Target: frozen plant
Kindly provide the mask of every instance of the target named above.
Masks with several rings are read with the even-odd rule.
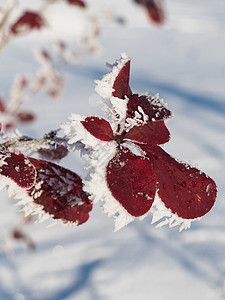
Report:
[[[121,59],[110,65],[112,71],[97,82],[96,91],[101,97],[104,111],[107,116],[108,120],[95,116],[88,117],[72,114],[69,122],[61,125],[65,137],[60,138],[55,130],[39,140],[23,137],[19,133],[2,144],[0,151],[0,186],[8,188],[10,194],[20,201],[26,213],[39,214],[44,220],[46,215],[63,222],[78,225],[87,221],[93,204],[102,200],[104,212],[115,218],[115,231],[137,218],[143,219],[149,213],[153,215],[152,223],[158,222],[158,227],[167,224],[172,227],[180,224],[180,230],[189,228],[192,221],[206,214],[213,206],[217,192],[215,182],[203,172],[185,163],[179,162],[164,151],[160,146],[170,140],[170,134],[164,121],[172,117],[172,113],[158,96],[150,96],[146,94],[134,94],[129,86],[130,66],[130,58],[123,53]],[[88,171],[86,178],[82,179],[75,173],[49,161],[35,159],[29,156],[24,156],[19,150],[42,153],[41,149],[49,149],[43,152],[45,157],[59,159],[68,154],[67,149],[79,149],[86,162],[86,167]]]

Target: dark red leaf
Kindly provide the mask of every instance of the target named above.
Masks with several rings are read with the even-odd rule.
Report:
[[[12,25],[11,30],[11,32],[14,34],[19,34],[25,32],[26,32],[29,30],[37,29],[41,29],[45,24],[45,22],[43,18],[39,13],[28,11],[27,11]]]
[[[128,139],[142,143],[145,143],[149,145],[156,145],[163,144],[169,141],[170,137],[170,134],[164,123],[164,121],[156,121],[152,122],[150,121],[145,124],[146,125],[140,126],[136,126],[132,128],[129,132],[125,134],[124,139]]]
[[[121,70],[116,78],[114,83],[113,86],[114,92],[111,94],[115,97],[117,97],[123,99],[126,97],[124,96],[130,96],[132,92],[129,86],[129,82],[130,66],[130,59],[124,66]]]
[[[81,178],[73,172],[50,162],[29,158],[29,159],[35,167],[37,171],[37,182],[35,186],[29,190],[29,195],[33,198],[35,203],[43,206],[43,210],[51,215],[55,219],[60,219],[66,222],[72,222],[79,225],[87,221],[89,217],[89,213],[92,209],[92,205],[87,193],[83,191],[83,186]]]
[[[140,146],[147,152],[147,155],[153,164],[154,169],[157,177],[159,191],[157,192],[167,208],[171,209],[173,213],[177,213],[178,216],[187,219],[193,219],[205,215],[212,207],[215,201],[217,191],[215,182],[204,173],[188,165],[177,161],[159,147]]]
[[[5,105],[1,97],[0,100],[0,112],[3,113],[6,111]]]
[[[19,186],[25,189],[29,189],[30,188],[34,185],[36,178],[36,172],[34,167],[28,158],[26,158],[22,153],[16,154],[18,153],[14,153],[8,152],[2,149],[0,152],[0,156],[3,161],[3,165],[0,168],[0,174],[12,180]]]
[[[48,149],[43,148],[38,150],[38,152],[41,156],[42,158],[50,160],[59,160],[65,157],[68,153],[69,152],[67,148],[63,145],[58,145],[54,143],[55,144],[50,144]]]
[[[109,122],[102,118],[94,117],[88,117],[83,121],[81,121],[81,122],[87,131],[89,132],[95,137],[103,141],[109,141],[113,140],[113,132]]]
[[[73,5],[74,5],[85,8],[86,7],[86,3],[84,1],[78,0],[66,0],[68,4]]]
[[[28,112],[22,112],[17,115],[17,116],[19,120],[19,121],[24,122],[30,122],[34,120],[35,118],[33,114]]]
[[[146,5],[146,9],[149,17],[150,19],[151,20],[157,24],[163,24],[165,20],[165,17],[164,12],[161,5],[158,5],[154,2],[151,4]]]
[[[144,6],[146,10],[151,21],[152,21],[158,24],[162,24],[164,22],[165,18],[165,17],[161,2],[160,0],[134,0],[135,2]]]
[[[49,89],[47,92],[48,95],[53,98],[58,98],[60,96],[61,90],[61,88],[60,90],[57,86],[56,88]]]
[[[127,148],[119,150],[118,151],[113,159],[109,161],[107,168],[107,172],[106,177],[108,186],[112,194],[117,201],[127,210],[130,215],[137,217],[143,215],[148,212],[152,205],[155,196],[156,188],[156,177],[151,164],[148,159],[132,154]]]
[[[134,118],[135,116],[135,112],[139,112],[138,108],[139,106],[148,117],[149,121],[160,120],[164,120],[170,118],[172,115],[171,111],[170,111],[157,99],[153,97],[143,95],[133,94],[129,99],[128,105],[127,108],[127,117],[130,118]]]
[[[6,130],[10,130],[14,128],[16,124],[11,122],[6,124],[5,123],[5,128]]]

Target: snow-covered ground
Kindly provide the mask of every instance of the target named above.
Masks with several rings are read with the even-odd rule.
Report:
[[[107,4],[112,6],[116,13],[127,18],[126,26],[113,24],[104,28],[101,40],[103,51],[102,55],[96,58],[86,54],[79,65],[68,65],[61,68],[67,81],[61,101],[52,100],[43,95],[36,96],[33,100],[25,104],[23,108],[35,110],[37,117],[36,123],[18,127],[22,133],[35,137],[41,136],[66,121],[71,112],[88,115],[95,114],[102,115],[101,107],[96,104],[97,96],[94,91],[94,79],[100,79],[108,70],[104,65],[106,61],[111,63],[120,57],[120,52],[125,52],[132,58],[131,77],[131,85],[134,91],[141,92],[159,93],[175,115],[167,124],[173,137],[165,147],[167,152],[180,159],[193,162],[216,181],[218,188],[217,202],[211,211],[198,222],[193,223],[191,229],[179,233],[177,228],[170,229],[166,227],[157,229],[152,225],[150,216],[142,221],[137,220],[116,233],[113,232],[113,221],[101,212],[101,207],[97,205],[92,213],[89,222],[79,227],[66,227],[58,225],[47,228],[48,221],[40,224],[31,224],[25,227],[26,232],[31,236],[36,245],[36,252],[28,253],[23,244],[6,242],[5,237],[18,221],[17,214],[13,199],[9,199],[5,192],[1,192],[0,217],[0,300],[125,300],[144,299],[163,300],[167,299],[182,300],[198,299],[211,300],[225,299],[225,167],[225,2],[221,0],[208,0],[188,1],[170,0],[166,1],[167,21],[163,27],[156,27],[148,22],[142,10],[127,0],[119,1],[108,0]],[[42,40],[40,35],[19,39],[4,49],[0,55],[0,94],[6,95],[15,73],[27,73],[36,71],[37,65],[29,50],[45,43],[48,38],[47,32]],[[62,165],[84,175],[79,155],[73,154],[62,161]],[[95,10],[103,6],[104,0],[88,1]],[[73,37],[66,31],[65,36],[68,40]],[[63,30],[65,24],[62,22],[59,29]],[[28,5],[32,1],[20,1]],[[52,19],[56,18],[52,11]],[[64,13],[60,10],[58,16]]]

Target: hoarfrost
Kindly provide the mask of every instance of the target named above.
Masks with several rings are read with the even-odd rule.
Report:
[[[24,189],[18,186],[14,181],[7,177],[3,176],[0,175],[0,191],[4,188],[6,188],[8,192],[8,197],[13,197],[16,201],[17,199],[16,205],[21,207],[21,209],[20,210],[24,212],[25,216],[32,215],[38,215],[38,217],[42,217],[46,213],[42,210],[42,206],[37,204],[33,202],[33,198],[29,196],[27,191]]]
[[[121,59],[116,61],[115,64],[111,65],[107,64],[107,65],[112,67],[112,71],[109,73],[103,76],[102,80],[96,80],[96,85],[95,89],[98,94],[102,97],[101,103],[104,105],[102,109],[109,119],[111,123],[112,128],[114,132],[118,129],[118,125],[120,124],[120,129],[119,134],[125,127],[125,121],[127,109],[128,98],[122,99],[112,96],[114,90],[113,87],[115,81],[118,75],[122,69],[130,59],[125,53],[121,53]]]
[[[95,83],[97,84],[95,88],[96,92],[104,99],[110,98],[111,97],[114,90],[113,89],[113,85],[118,75],[122,69],[125,65],[130,59],[125,52],[121,54],[121,59],[116,61],[112,66],[112,71],[109,73],[103,76],[102,80],[96,80]],[[108,64],[106,65],[110,66],[110,64]]]
[[[158,228],[168,224],[170,228],[177,226],[180,226],[179,230],[180,232],[185,229],[189,229],[191,225],[191,221],[192,222],[196,220],[200,220],[202,218],[188,219],[184,219],[175,214],[169,209],[165,206],[165,205],[161,200],[157,193],[156,194],[155,199],[151,208],[149,212],[152,214],[152,220],[151,224],[153,224],[159,222],[156,226],[156,228]]]
[[[103,207],[103,211],[108,214],[109,217],[114,217],[115,225],[115,232],[121,228],[126,225],[130,222],[134,220],[134,217],[130,215],[114,197],[108,187],[106,180],[106,170],[108,163],[115,155],[116,151],[116,147],[111,146],[113,142],[105,142],[104,148],[100,146],[94,149],[86,162],[86,165],[89,170],[89,173],[87,177],[84,181],[84,190],[91,194],[91,197],[94,203],[96,203],[100,201],[104,202]]]

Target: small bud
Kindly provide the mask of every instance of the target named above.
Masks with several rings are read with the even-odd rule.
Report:
[[[85,8],[86,7],[86,3],[84,1],[78,0],[66,0],[67,3],[71,5],[74,5]]]

